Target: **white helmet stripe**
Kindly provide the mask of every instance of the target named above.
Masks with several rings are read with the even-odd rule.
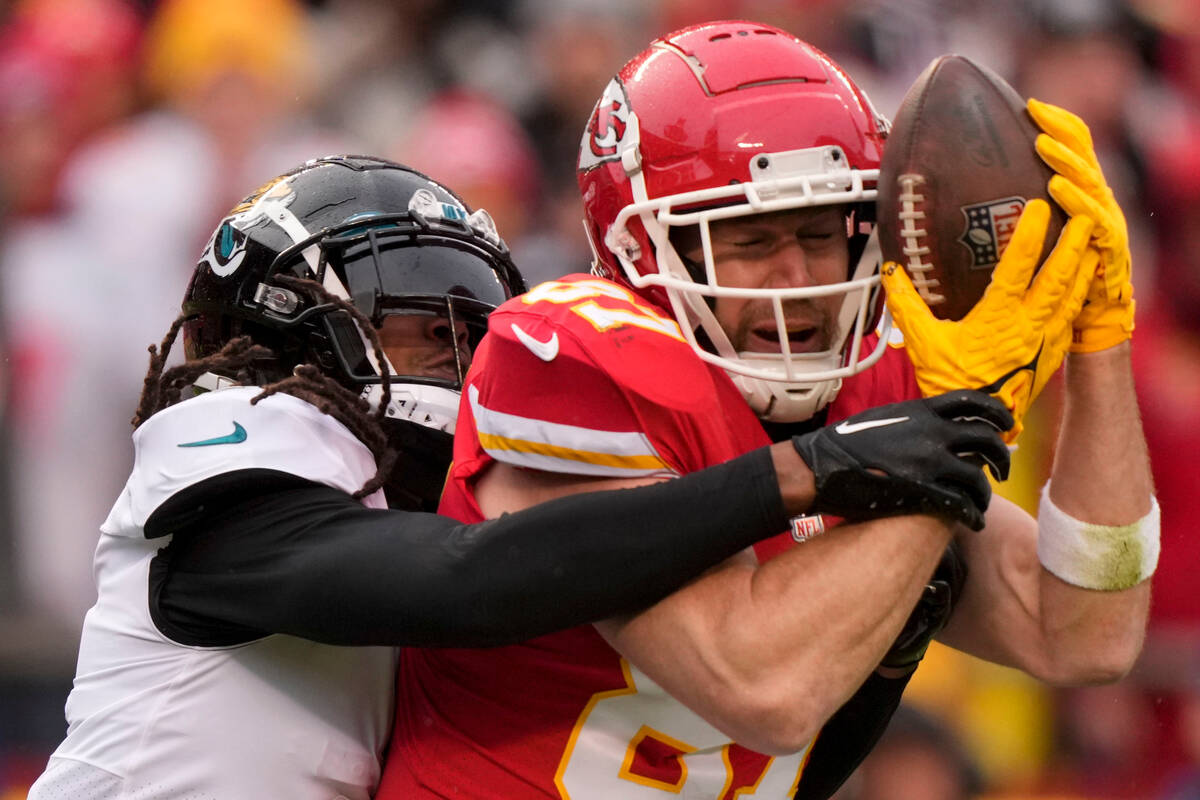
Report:
[[[312,234],[287,206],[281,203],[273,203],[269,208],[265,208],[268,218],[285,231],[294,243],[298,243],[310,237]],[[315,275],[318,264],[319,247],[316,243],[302,250],[302,255]]]
[[[268,217],[288,234],[294,243],[299,243],[313,235],[286,205],[278,204],[268,210]],[[351,301],[350,294],[333,269],[326,269],[322,278],[322,285],[331,295],[347,301]],[[320,251],[319,244],[315,243],[302,250],[301,254],[314,276],[318,273]],[[382,375],[381,366],[368,336],[360,328],[359,333],[366,356],[376,373]],[[390,374],[397,374],[389,361],[387,367]]]

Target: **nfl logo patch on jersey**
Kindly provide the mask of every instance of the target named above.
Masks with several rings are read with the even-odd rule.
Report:
[[[790,519],[792,539],[797,542],[802,542],[821,534],[826,530],[822,515],[800,515]]]
[[[995,265],[1011,237],[1026,202],[1024,198],[1011,197],[961,208],[966,220],[966,228],[959,240],[972,251],[972,269],[985,269]]]

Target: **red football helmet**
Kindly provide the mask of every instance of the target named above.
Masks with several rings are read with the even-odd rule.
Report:
[[[601,95],[582,138],[578,170],[588,232],[595,255],[594,273],[628,285],[672,312],[700,357],[727,370],[756,412],[766,420],[791,421],[807,418],[833,399],[843,377],[867,368],[884,354],[887,330],[870,353],[860,353],[863,335],[869,332],[878,308],[879,257],[873,234],[875,188],[887,123],[845,73],[823,53],[783,30],[752,22],[726,21],[693,26],[662,37],[624,66]],[[708,225],[713,220],[828,203],[846,206],[851,245],[850,272],[843,283],[803,288],[749,289],[720,286],[713,263]],[[771,300],[781,347],[778,353],[736,352],[709,306],[721,296]],[[818,353],[791,353],[781,303],[792,298],[824,297],[844,294],[831,349]],[[672,226],[699,226],[705,264],[690,271],[669,239]]]

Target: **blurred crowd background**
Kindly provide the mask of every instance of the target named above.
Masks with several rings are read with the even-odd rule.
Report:
[[[536,0],[141,0],[22,0],[0,4],[0,695],[0,800],[20,799],[60,737],[82,615],[95,597],[90,567],[97,531],[131,467],[130,420],[147,362],[146,349],[172,321],[195,258],[218,219],[251,188],[310,157],[339,151],[388,155],[430,173],[492,213],[531,284],[589,266],[574,178],[575,151],[592,105],[617,67],[663,32],[707,19],[747,18],[780,25],[832,54],[890,117],[918,72],[936,55],[957,51],[990,65],[1026,95],[1065,106],[1086,118],[1131,227],[1138,303],[1135,361],[1165,530],[1149,639],[1138,668],[1119,685],[1051,691],[1018,674],[935,647],[921,667],[884,742],[838,797],[848,800],[945,800],[976,798],[1200,799],[1200,539],[1200,516],[1200,210],[1200,0]],[[1056,390],[1040,401],[1017,456],[1021,475],[1000,490],[1031,509],[1051,456]]]

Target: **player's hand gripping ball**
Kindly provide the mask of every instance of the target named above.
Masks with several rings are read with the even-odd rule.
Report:
[[[882,158],[878,188],[878,230],[884,260],[900,263],[935,316],[942,319],[961,320],[982,295],[1026,205],[1036,197],[1050,202],[1047,185],[1054,173],[1038,156],[1034,144],[1039,131],[1026,111],[1024,101],[1000,76],[962,56],[948,55],[934,60],[911,86],[897,113]],[[1051,203],[1051,215],[1033,265],[1035,269],[1057,240],[1067,215]]]
[[[1051,211],[1045,200],[1030,200],[981,300],[959,321],[936,319],[903,268],[894,263],[885,264],[881,274],[888,308],[903,335],[919,386],[926,397],[961,388],[979,389],[1002,400],[1017,422],[1003,437],[1011,443],[1021,431],[1023,417],[1032,402],[1062,362],[1072,339],[1072,323],[1079,313],[1101,256],[1088,242],[1094,225],[1089,216],[1070,218],[1058,242],[1031,284],[1038,262]]]
[[[1084,307],[1074,324],[1071,352],[1091,352],[1109,348],[1130,338],[1134,327],[1134,302],[1127,228],[1124,216],[1105,180],[1095,153],[1089,129],[1079,117],[1061,108],[1030,99],[1027,110],[1044,132],[1036,140],[1037,153],[1058,173],[1049,181],[1049,191],[1058,203],[1072,215],[1088,215],[1094,220],[1093,242],[1101,257],[1099,270],[1089,290]]]

